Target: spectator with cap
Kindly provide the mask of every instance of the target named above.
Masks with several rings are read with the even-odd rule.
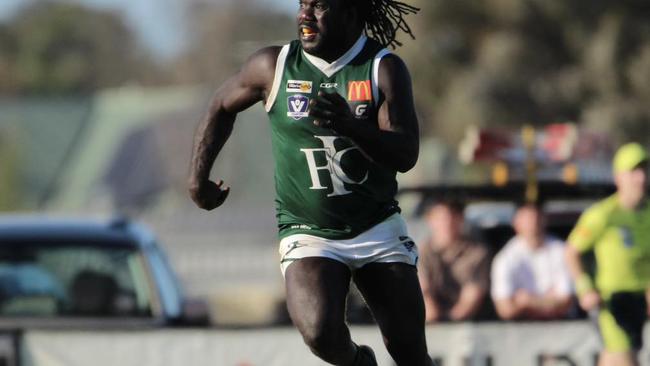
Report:
[[[460,202],[450,201],[444,201],[433,204],[426,212],[426,219],[431,235],[421,249],[419,265],[419,274],[425,302],[426,318],[427,323],[447,320],[456,321],[471,320],[475,319],[480,315],[484,301],[489,290],[489,254],[483,245],[469,241],[462,234],[464,223],[463,213],[464,207]]]
[[[491,294],[499,317],[505,320],[543,320],[563,318],[567,316],[572,304],[572,289],[570,277],[564,258],[564,242],[545,233],[545,219],[540,204],[524,203],[516,210],[513,220],[513,225],[516,235],[510,239],[496,256],[493,262],[491,276],[492,285]]]
[[[615,194],[594,204],[583,213],[569,237],[566,256],[575,284],[580,306],[597,320],[604,347],[599,357],[599,366],[638,366],[638,352],[641,348],[643,326],[650,311],[647,304],[650,295],[650,206],[647,199],[648,153],[639,143],[628,143],[619,148],[613,159],[613,176],[617,190]],[[595,279],[582,262],[583,254],[592,253],[595,259]]]

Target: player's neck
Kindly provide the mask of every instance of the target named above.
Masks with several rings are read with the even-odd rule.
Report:
[[[313,56],[317,57],[329,63],[331,63],[339,59],[351,49],[356,43],[362,35],[361,31],[357,32],[348,32],[344,38],[340,41],[335,43],[336,46],[328,50],[324,50],[318,54],[313,54]]]
[[[632,194],[626,194],[623,192],[619,192],[619,204],[622,208],[626,210],[633,211],[638,209],[643,206],[644,202],[646,201],[644,196],[640,197],[636,195]]]

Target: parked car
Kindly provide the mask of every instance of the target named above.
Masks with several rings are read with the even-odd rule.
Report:
[[[61,219],[38,216],[0,216],[0,325],[14,327],[29,325],[91,324],[168,325],[205,325],[209,323],[207,307],[185,298],[177,279],[153,234],[143,226],[123,218],[102,221],[83,219]]]

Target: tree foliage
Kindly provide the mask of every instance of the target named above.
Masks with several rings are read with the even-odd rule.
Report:
[[[589,128],[610,131],[617,142],[639,137],[650,123],[650,108],[646,102],[650,96],[650,3],[645,0],[434,0],[413,0],[408,2],[423,8],[421,13],[408,19],[416,31],[416,41],[397,36],[406,46],[398,51],[409,62],[424,133],[443,137],[449,141],[459,141],[467,125],[488,126],[519,126],[525,123],[540,125],[556,122],[575,121]],[[85,93],[130,82],[151,84],[186,83],[216,84],[234,71],[249,54],[264,46],[283,43],[295,37],[295,20],[289,15],[275,13],[251,0],[221,3],[189,2],[190,35],[185,52],[168,64],[154,64],[140,46],[117,14],[66,3],[34,2],[5,24],[0,24],[0,94],[40,94]]]
[[[649,134],[639,135],[650,123],[650,109],[646,100],[650,94],[650,3],[642,0],[598,0],[594,1],[532,0],[437,0],[432,2],[422,0],[418,3],[424,10],[417,28],[416,39],[406,51],[414,73],[416,94],[425,116],[424,131],[458,141],[466,125],[489,126],[519,126],[525,123],[540,125],[554,122],[575,121],[589,128],[611,131],[616,140],[644,139],[650,142]]]
[[[184,54],[179,56],[170,69],[176,81],[186,83],[203,83],[212,84],[220,81],[237,70],[247,57],[260,48],[272,45],[281,45],[294,38],[297,32],[294,18],[265,7],[260,7],[259,3],[249,0],[240,0],[236,2],[217,3],[199,2],[188,5],[191,20],[189,46]]]
[[[0,92],[7,94],[56,94],[85,93],[101,88],[116,86],[138,78],[138,70],[146,69],[149,65],[131,33],[117,14],[93,9],[69,3],[40,2],[38,1],[24,8],[15,16],[5,24],[0,26]]]
[[[19,183],[19,159],[16,146],[9,130],[3,127],[0,131],[0,211],[19,208],[22,196],[21,187]]]

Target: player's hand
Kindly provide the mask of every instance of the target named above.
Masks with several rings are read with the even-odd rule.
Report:
[[[601,303],[601,299],[599,294],[596,291],[592,290],[583,294],[579,297],[579,301],[581,308],[587,312],[597,309]]]
[[[314,124],[321,127],[330,128],[344,135],[345,135],[350,123],[354,122],[355,118],[346,100],[339,93],[327,93],[320,91],[317,97],[310,101],[309,115],[314,118]]]
[[[189,192],[190,196],[197,206],[208,211],[218,207],[223,204],[230,191],[230,187],[223,187],[223,180],[220,180],[218,183],[208,180],[200,184],[190,184]]]

